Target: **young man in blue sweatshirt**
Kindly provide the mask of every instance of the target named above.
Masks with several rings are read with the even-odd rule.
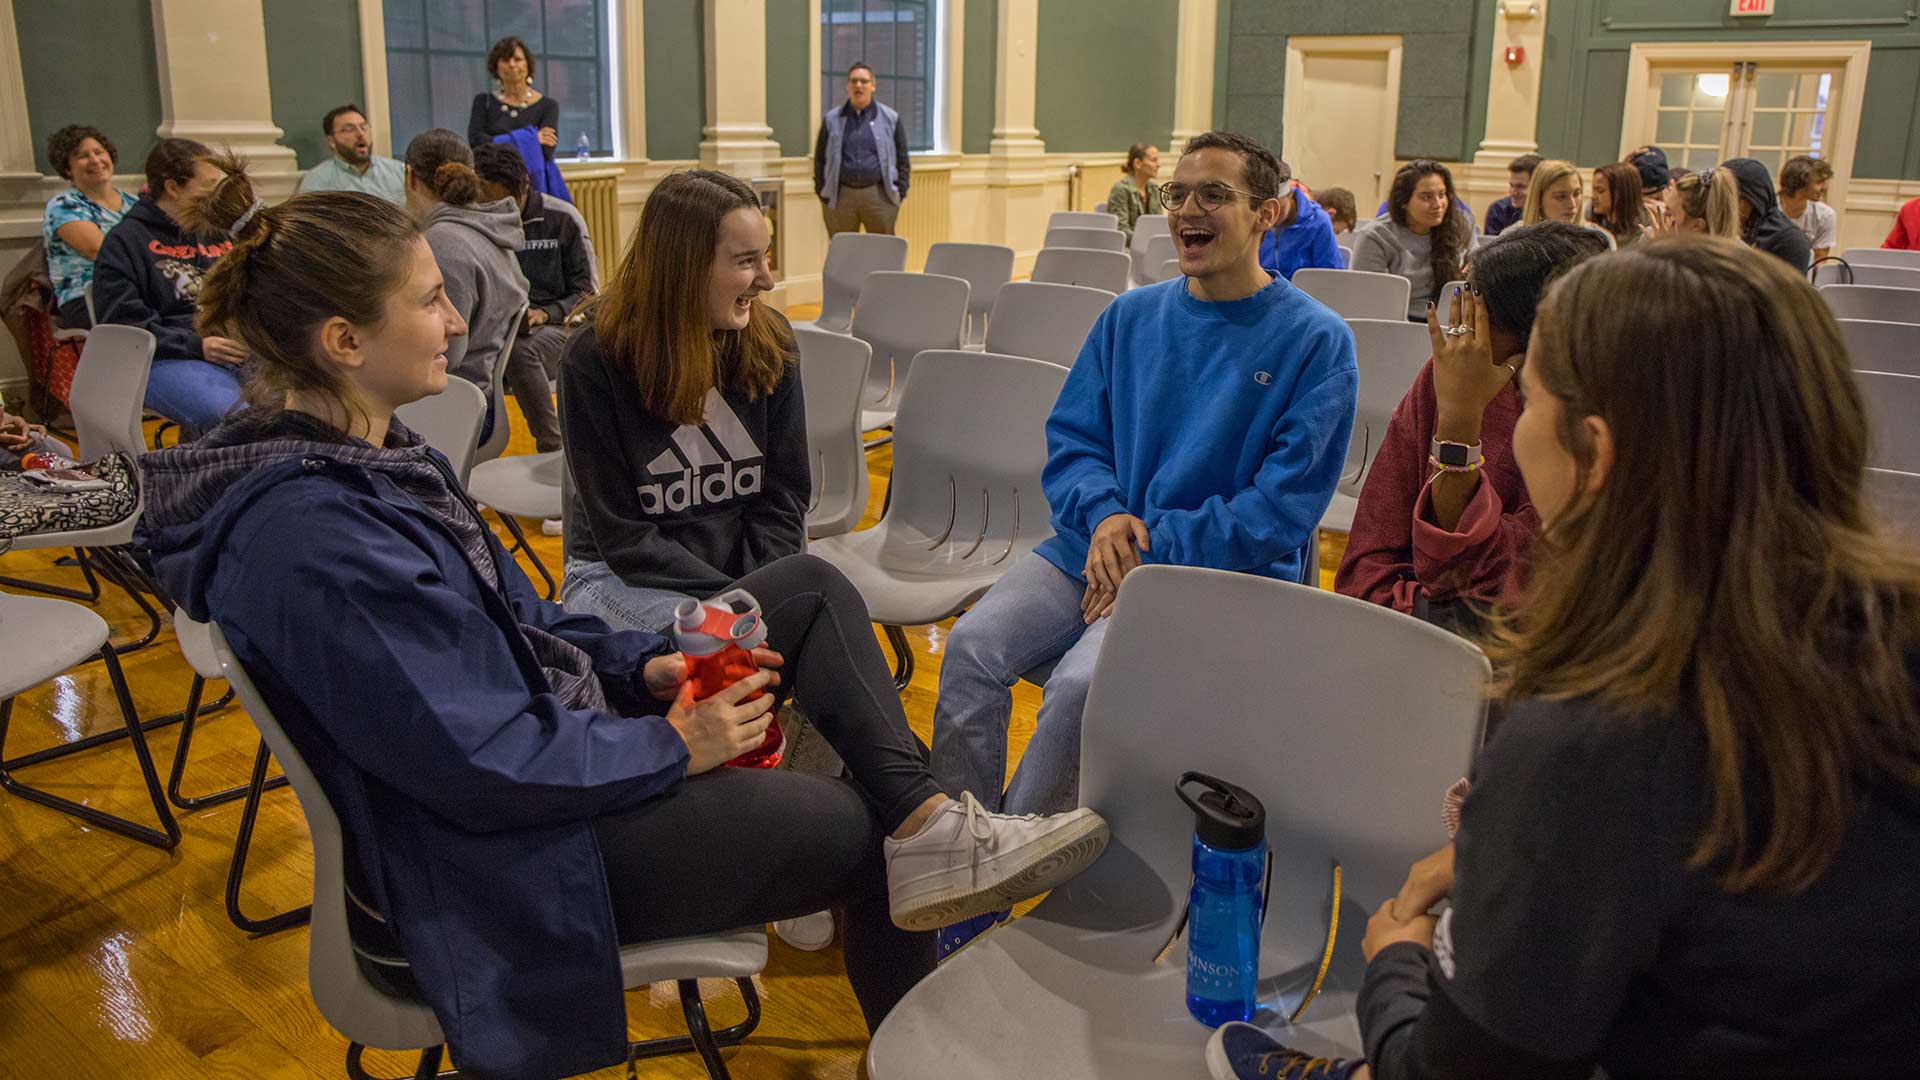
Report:
[[[1047,423],[1049,461],[1042,477],[1055,535],[1014,567],[956,625],[948,640],[934,722],[933,770],[947,791],[970,790],[985,806],[1023,813],[1073,805],[1077,791],[1081,709],[1115,596],[1125,575],[1144,562],[1201,566],[1299,581],[1307,548],[1338,482],[1354,417],[1358,382],[1353,335],[1340,317],[1259,265],[1260,240],[1282,215],[1282,169],[1271,151],[1241,135],[1210,131],[1191,140],[1163,193],[1183,276],[1121,294],[1095,323]],[[1002,799],[1012,684],[1023,673],[1056,659],[1027,753]],[[1168,716],[1170,746],[1179,719]]]
[[[1262,235],[1259,252],[1259,263],[1262,268],[1273,271],[1290,281],[1296,271],[1303,268],[1344,269],[1333,230],[1331,217],[1316,201],[1290,183],[1290,171],[1285,162],[1281,162],[1280,214],[1278,223]]]

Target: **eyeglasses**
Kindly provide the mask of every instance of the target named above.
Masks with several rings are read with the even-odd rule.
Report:
[[[1184,205],[1190,194],[1197,199],[1202,212],[1211,212],[1232,201],[1234,195],[1245,195],[1253,204],[1263,200],[1255,193],[1217,182],[1204,183],[1195,187],[1176,182],[1168,182],[1158,186],[1163,207],[1166,211],[1177,211]],[[1283,191],[1289,181],[1282,180]]]

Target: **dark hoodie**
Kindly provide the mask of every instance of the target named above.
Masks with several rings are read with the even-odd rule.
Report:
[[[1721,166],[1732,172],[1738,182],[1741,200],[1752,208],[1743,226],[1743,239],[1752,246],[1781,258],[1798,273],[1805,273],[1812,264],[1812,250],[1808,236],[1780,209],[1772,176],[1764,164],[1750,158],[1726,160]]]
[[[625,1014],[614,924],[591,818],[665,793],[685,775],[687,751],[639,676],[645,661],[670,649],[658,635],[620,631],[542,600],[453,484],[446,460],[397,422],[380,449],[350,438],[300,413],[252,410],[233,416],[195,443],[149,454],[140,460],[148,501],[135,543],[149,550],[159,579],[193,619],[216,622],[328,797],[348,842],[349,868],[386,919],[464,1074],[484,1079],[562,1077],[616,1064],[625,1053]]]
[[[94,263],[93,294],[96,324],[130,325],[150,331],[156,338],[155,357],[205,359],[200,337],[194,328],[196,302],[206,271],[233,246],[232,240],[187,233],[160,208],[150,195],[145,195],[107,235]]]

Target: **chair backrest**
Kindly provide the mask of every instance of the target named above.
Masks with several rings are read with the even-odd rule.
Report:
[[[1352,230],[1335,234],[1336,245],[1350,254],[1356,241],[1356,233]]]
[[[876,557],[880,565],[896,572],[941,574],[965,567],[1008,567],[1052,534],[1050,511],[1039,482],[1047,460],[1045,425],[1068,371],[1046,361],[989,353],[954,350],[923,353],[903,390],[894,426],[893,469],[886,520],[887,538]]]
[[[1127,575],[1096,664],[1082,722],[1080,800],[1109,821],[1112,841],[1100,860],[1033,911],[1031,934],[1086,937],[1095,932],[1122,940],[1100,946],[1103,955],[1144,970],[1177,928],[1190,880],[1193,815],[1174,794],[1183,771],[1203,772],[1249,789],[1265,806],[1273,874],[1262,939],[1262,973],[1303,972],[1295,991],[1318,966],[1327,937],[1332,868],[1342,869],[1342,902],[1330,991],[1357,991],[1364,965],[1359,945],[1370,910],[1397,891],[1411,863],[1447,842],[1439,806],[1448,787],[1465,774],[1480,741],[1488,663],[1477,647],[1451,633],[1384,607],[1299,584],[1211,569],[1152,564]]]
[[[438,450],[448,459],[454,474],[464,489],[474,464],[478,434],[484,419],[487,397],[472,383],[458,377],[448,377],[446,389],[439,393],[402,406],[394,413],[406,426],[422,436],[428,445]]]
[[[1837,318],[1916,323],[1920,323],[1920,290],[1871,285],[1822,285],[1818,291]]]
[[[1123,252],[1067,248],[1047,248],[1037,254],[1030,279],[1037,282],[1078,285],[1099,288],[1115,294],[1126,291],[1132,269],[1130,256]]]
[[[496,356],[491,375],[491,384],[487,392],[489,400],[489,413],[493,418],[493,424],[484,443],[478,445],[472,459],[474,464],[498,458],[507,447],[511,434],[505,406],[505,370],[519,339],[517,332],[512,332],[509,336],[506,344]],[[528,305],[523,304],[510,326],[517,328],[524,325]],[[463,484],[466,478],[465,473],[460,473]]]
[[[1162,281],[1181,276],[1178,258],[1174,258],[1163,261],[1160,265],[1155,280]]]
[[[173,614],[173,624],[179,649],[193,671],[204,679],[216,679],[224,677],[218,657],[213,647],[210,625],[193,620],[183,608],[175,607]]]
[[[1872,440],[1868,464],[1873,468],[1920,473],[1920,376],[1857,369],[1855,374],[1866,402]]]
[[[855,307],[868,274],[877,271],[903,271],[908,254],[908,241],[901,236],[843,232],[832,237],[822,272],[822,307],[815,326],[837,332],[846,332],[850,327]]]
[[[1163,234],[1151,237],[1146,243],[1142,260],[1145,266],[1152,268],[1154,274],[1158,275],[1168,260],[1178,264],[1176,243],[1171,236]],[[1148,283],[1165,280],[1165,276],[1149,276],[1144,279]]]
[[[1356,416],[1347,459],[1348,465],[1357,469],[1355,482],[1345,487],[1355,495],[1382,442],[1390,418],[1418,376],[1432,349],[1426,326],[1401,319],[1347,319],[1347,323],[1354,336],[1359,379]]]
[[[1920,375],[1920,323],[1908,323],[1853,319],[1839,319],[1839,323],[1853,367],[1858,369]]]
[[[987,352],[1044,360],[1065,367],[1071,367],[1096,319],[1115,298],[1112,293],[1096,288],[1028,281],[1011,283],[1002,289],[989,324],[986,345]]]
[[[877,271],[868,275],[855,307],[851,334],[873,347],[867,383],[866,402],[871,405],[897,401],[899,390],[904,387],[915,355],[929,349],[960,349],[971,287],[963,278],[901,271]]]
[[[1827,263],[1815,268],[1813,281],[1817,285],[1838,284],[1843,283],[1913,289],[1920,289],[1920,265],[1894,265],[1870,262],[1855,263],[1850,260],[1845,269],[1836,263]]]
[[[1126,237],[1116,228],[1104,228],[1065,226],[1052,226],[1045,233],[1043,248],[1074,248],[1120,252],[1125,251]]]
[[[337,814],[319,783],[234,654],[218,624],[206,628],[219,667],[287,777],[308,822],[314,860],[312,916],[308,964],[309,987],[316,1005],[329,1024],[352,1040],[376,1047],[407,1049],[437,1045],[444,1040],[432,1011],[423,1003],[391,996],[368,980],[356,960],[348,927],[344,844]]]
[[[1409,310],[1410,284],[1406,278],[1386,273],[1318,268],[1302,268],[1291,279],[1292,284],[1342,316],[1351,319],[1405,319]]]
[[[1154,279],[1150,274],[1158,268],[1159,260],[1149,259],[1148,244],[1154,237],[1170,236],[1168,217],[1162,213],[1142,216],[1136,219],[1127,249],[1133,263],[1134,280],[1140,284],[1151,283]]]
[[[1105,204],[1099,204],[1100,208],[1092,212],[1056,211],[1049,216],[1048,228],[1063,227],[1084,227],[1100,229],[1118,229],[1118,216],[1108,212],[1104,209]]]
[[[993,244],[944,242],[934,244],[929,248],[924,273],[964,278],[970,286],[965,342],[971,344],[984,339],[986,321],[1001,288],[1011,280],[1015,254],[1011,247]]]
[[[86,314],[90,325],[96,322],[94,298],[93,293],[93,283],[91,278],[83,288],[83,296]]]
[[[860,338],[798,326],[794,331],[799,351],[813,501],[808,508],[808,534],[814,538],[850,531],[865,512],[869,491],[868,471],[860,427],[862,401],[871,364],[872,348]]]
[[[1870,266],[1896,267],[1920,269],[1920,250],[1873,248],[1850,248],[1839,254],[1852,267]]]
[[[79,443],[77,450],[81,459],[89,462],[116,450],[137,457],[147,449],[142,432],[144,397],[156,345],[154,335],[138,327],[111,324],[95,326],[88,334],[73,377],[69,400]]]
[[[1920,544],[1920,473],[1870,468],[1866,470],[1865,486],[1868,500],[1888,528],[1912,544]]]

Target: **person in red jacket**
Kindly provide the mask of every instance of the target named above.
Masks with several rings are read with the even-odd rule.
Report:
[[[1475,254],[1467,289],[1448,298],[1447,327],[1440,325],[1441,312],[1429,303],[1428,322],[1434,353],[1394,413],[1364,483],[1334,587],[1339,592],[1463,630],[1476,624],[1479,611],[1512,597],[1523,582],[1528,550],[1540,524],[1509,448],[1521,406],[1517,385],[1537,307],[1548,286],[1575,264],[1608,251],[1605,239],[1590,229],[1549,221],[1506,231]]]
[[[1920,250],[1920,197],[1906,202],[1897,214],[1895,223],[1881,246],[1888,249]]]

